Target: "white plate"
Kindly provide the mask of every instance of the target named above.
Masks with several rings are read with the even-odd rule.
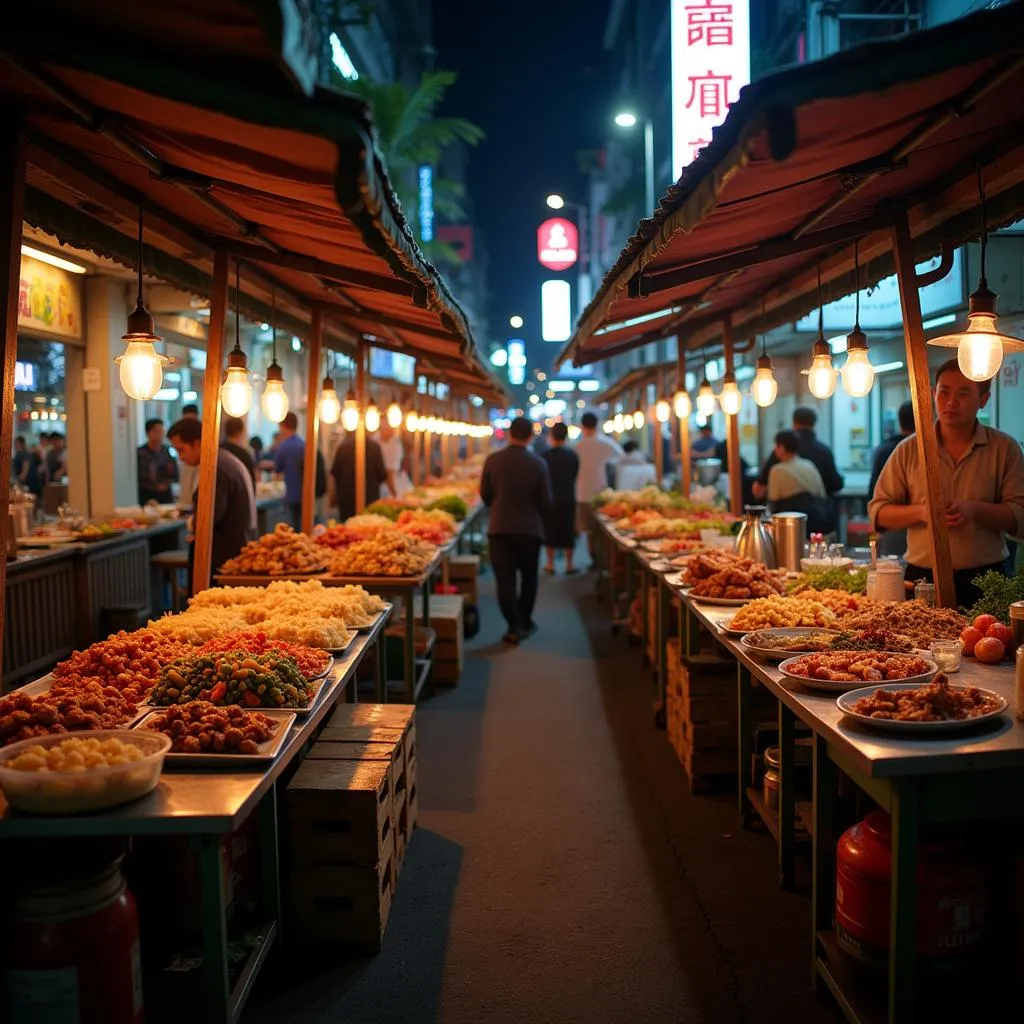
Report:
[[[865,687],[863,680],[841,681],[830,681],[810,678],[790,672],[789,668],[795,661],[808,655],[797,655],[782,662],[779,666],[779,671],[787,678],[813,690],[834,693],[845,693],[852,690],[862,691],[861,696],[880,688],[910,689],[929,683],[939,672],[938,666],[932,661],[925,659],[931,668],[927,673],[888,683],[881,682]]]
[[[887,731],[913,733],[923,736],[967,730],[971,729],[980,723],[989,722],[1003,715],[1008,705],[1007,701],[999,694],[977,687],[980,693],[995,698],[999,703],[998,709],[972,718],[925,722],[875,718],[855,712],[851,709],[859,699],[872,695],[877,689],[894,690],[913,688],[907,685],[908,681],[896,682],[865,687],[848,692],[837,698],[836,704],[840,711],[867,726]],[[955,691],[967,688],[962,686],[951,686]]]
[[[683,590],[690,590],[689,586],[682,582],[682,572],[670,572],[665,574],[664,579],[667,585]]]
[[[649,562],[649,567],[651,571],[659,573],[668,573],[672,572],[673,568],[667,560],[661,559],[660,559]]]
[[[70,533],[54,533],[46,535],[34,535],[22,537],[17,539],[17,546],[26,548],[39,547],[46,547],[75,542],[75,536]]]
[[[204,767],[213,767],[223,771],[230,771],[238,767],[257,767],[266,768],[277,757],[287,740],[291,728],[297,717],[294,711],[288,710],[254,709],[278,721],[278,728],[268,740],[258,746],[257,752],[253,754],[213,753],[190,753],[170,752],[166,755],[164,763],[165,768],[179,767],[185,769]],[[154,709],[132,724],[131,729],[145,729],[148,720],[169,710],[163,707]]]
[[[749,603],[754,599],[753,597],[740,599],[736,598],[725,598],[703,597],[692,593],[691,587],[690,598],[695,602],[714,606],[733,607],[740,607]]]
[[[780,627],[746,632],[741,642],[741,646],[749,653],[757,655],[767,660],[778,661],[784,661],[808,652],[801,652],[768,647],[759,647],[749,642],[747,638],[756,633],[766,633],[775,636],[789,638],[824,634],[833,635],[838,635],[839,631],[833,629],[806,627]]]

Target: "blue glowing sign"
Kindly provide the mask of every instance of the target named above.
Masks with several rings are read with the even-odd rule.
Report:
[[[432,166],[424,165],[419,168],[418,176],[419,188],[419,220],[421,240],[425,242],[433,241],[434,235],[433,175]]]

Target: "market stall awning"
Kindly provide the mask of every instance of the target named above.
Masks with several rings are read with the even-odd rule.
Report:
[[[677,361],[667,362],[638,367],[632,370],[591,399],[593,405],[601,405],[615,401],[653,383],[659,382],[664,377],[671,382],[671,386],[674,390],[677,370]]]
[[[816,273],[820,265],[826,301],[854,291],[853,242],[860,239],[861,288],[894,272],[891,227],[895,215],[907,209],[917,259],[980,234],[977,174],[982,169],[990,228],[1014,219],[1024,208],[1024,7],[1017,2],[898,39],[870,44],[766,77],[744,89],[713,139],[662,200],[653,217],[641,223],[580,320],[574,335],[559,357],[581,365],[675,334],[688,349],[714,345],[721,340],[723,319],[730,318],[739,337],[797,319],[818,305]]]
[[[0,45],[0,92],[6,108],[23,116],[30,145],[26,219],[61,238],[120,259],[119,244],[132,251],[139,203],[146,211],[146,242],[163,260],[157,272],[171,283],[195,292],[211,274],[214,250],[223,250],[243,261],[244,290],[266,300],[273,282],[283,309],[309,317],[311,307],[321,307],[346,338],[371,337],[429,363],[432,359],[473,372],[478,365],[467,321],[441,278],[419,250],[375,150],[370,112],[360,100],[320,88],[308,99],[284,73],[272,47],[257,45],[258,22],[238,20],[251,6],[217,1],[176,25],[176,38],[195,30],[197,62],[174,64],[161,48],[148,54],[145,35],[125,50],[89,31],[89,46],[78,36],[93,13],[43,1],[31,11],[61,10],[46,33],[36,34],[21,21],[4,25]],[[230,83],[213,57],[211,17],[226,22],[224,61],[240,75]]]

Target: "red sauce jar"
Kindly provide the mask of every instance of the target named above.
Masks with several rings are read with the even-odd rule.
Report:
[[[13,896],[13,911],[6,930],[3,982],[3,1019],[10,1024],[94,1024],[141,1024],[144,1018],[137,904],[116,862],[95,873],[74,879],[62,878],[46,884],[32,884]]]
[[[918,844],[917,879],[916,949],[920,958],[943,971],[969,958],[985,943],[988,935],[988,878],[983,864],[965,851],[961,844],[924,838]],[[837,844],[837,869],[835,907],[836,939],[841,948],[861,963],[880,968],[887,968],[890,928],[891,858],[891,822],[888,813],[876,809],[844,833]]]

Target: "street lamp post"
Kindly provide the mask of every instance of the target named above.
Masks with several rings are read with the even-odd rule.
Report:
[[[653,122],[651,118],[645,117],[643,121],[644,133],[645,204],[648,217],[653,214],[655,205],[654,156],[654,135]],[[623,128],[633,128],[638,122],[638,117],[632,111],[623,111],[615,116],[614,120],[616,125]]]

